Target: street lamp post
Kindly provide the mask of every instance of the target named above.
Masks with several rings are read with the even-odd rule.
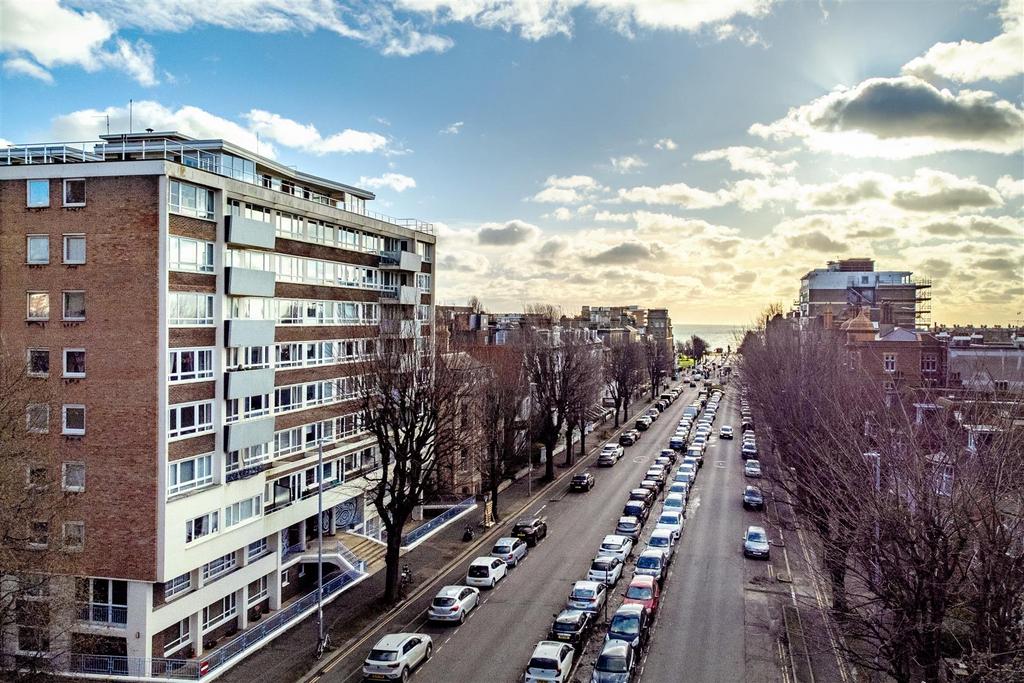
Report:
[[[322,442],[318,447],[317,473],[318,483],[318,505],[317,528],[318,545],[317,558],[317,618],[318,634],[317,653],[321,655],[327,644],[324,633],[323,614],[323,566],[322,561],[323,551],[323,448]]]

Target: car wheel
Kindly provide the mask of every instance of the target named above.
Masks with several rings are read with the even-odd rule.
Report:
[[[459,620],[459,624],[461,625],[465,623],[466,617],[466,613],[464,610],[460,615]]]
[[[406,667],[402,672],[400,677],[402,682],[403,683],[408,683],[409,679],[409,671]]]
[[[428,643],[426,650],[425,659],[425,661],[429,660],[432,656],[432,644]]]
[[[492,589],[495,587],[496,583],[496,579],[493,579],[493,577],[490,584],[490,588]]]

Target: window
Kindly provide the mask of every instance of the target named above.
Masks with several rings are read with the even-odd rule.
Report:
[[[245,347],[236,347],[228,349],[227,358],[227,370],[235,370],[269,368],[271,363],[268,346],[247,346]]]
[[[81,321],[85,320],[85,291],[65,291],[63,294],[63,319],[67,321]]]
[[[896,364],[897,354],[893,353],[884,353],[883,356],[883,371],[891,373],[896,371]]]
[[[247,560],[251,561],[264,555],[269,550],[269,546],[266,537],[249,544],[247,548]]]
[[[168,496],[205,486],[213,483],[212,454],[207,454],[188,459],[175,461],[168,463],[168,475],[167,492]]]
[[[29,548],[45,548],[48,544],[49,522],[42,520],[35,520],[30,523],[29,528]]]
[[[237,613],[236,594],[230,593],[219,600],[204,608],[202,612],[202,627],[204,631],[209,630],[234,617]]]
[[[45,404],[29,404],[26,409],[27,419],[27,428],[29,432],[38,433],[47,433],[49,424],[49,405]]]
[[[190,619],[186,617],[168,629],[165,639],[163,655],[166,657],[191,641],[190,629]]]
[[[214,430],[213,419],[213,400],[169,406],[168,426],[167,435],[169,439],[204,433]]]
[[[191,589],[191,572],[187,572],[181,575],[163,583],[164,595],[164,599],[168,600],[173,597],[180,595]]]
[[[29,652],[48,652],[50,648],[50,633],[51,627],[50,606],[46,600],[32,599],[22,595],[13,601],[14,622],[17,626],[17,646],[19,650]]]
[[[219,514],[216,510],[187,521],[185,525],[185,542],[189,543],[206,536],[210,535],[219,531]]]
[[[84,546],[85,526],[84,522],[77,521],[63,523],[63,545],[65,550],[82,550]]]
[[[264,394],[246,397],[242,399],[230,399],[226,401],[225,422],[234,422],[240,419],[248,419],[262,416],[270,414],[271,409],[270,398],[270,394]]]
[[[193,272],[210,273],[214,272],[214,246],[212,242],[171,235],[169,239],[169,252],[168,261],[170,270]]]
[[[33,208],[48,207],[50,204],[50,188],[48,179],[34,179],[27,181],[27,206]]]
[[[28,264],[39,265],[49,263],[49,239],[48,235],[27,235],[26,261]]]
[[[225,508],[224,513],[224,520],[225,528],[230,527],[260,516],[262,512],[262,495],[255,496],[235,503]]]
[[[83,235],[73,235],[67,234],[63,236],[63,263],[71,265],[79,265],[86,263],[86,237]]]
[[[27,295],[27,319],[31,321],[45,321],[49,319],[49,296],[47,292],[29,292]]]
[[[86,182],[84,178],[78,179],[65,179],[63,182],[63,202],[64,206],[85,206],[86,202]]]
[[[924,354],[922,357],[921,366],[922,372],[937,372],[937,356],[934,354]]]
[[[85,361],[86,357],[86,353],[84,349],[64,349],[63,376],[70,378],[84,378],[86,375],[86,366]]]
[[[81,436],[85,434],[85,405],[64,405],[62,411],[62,432],[64,435]]]
[[[226,458],[225,468],[226,472],[231,472],[236,471],[244,467],[252,467],[258,465],[271,459],[272,452],[270,442],[262,444],[258,444],[246,447],[242,449],[228,452]]]
[[[30,466],[28,470],[28,486],[33,489],[42,490],[46,488],[48,476],[48,469],[44,466]]]
[[[176,348],[169,350],[168,382],[183,382],[212,379],[214,375],[213,366],[213,348],[190,348],[184,349]]]
[[[259,579],[250,583],[247,588],[247,606],[251,607],[265,599],[269,595],[268,584],[268,577],[264,576]]]
[[[176,326],[206,326],[213,325],[214,319],[214,295],[202,293],[184,292],[170,292],[168,299],[169,324]]]
[[[417,286],[421,292],[429,292],[431,285],[431,275],[423,273],[418,273],[416,277],[417,277]]]
[[[170,186],[169,209],[173,212],[208,220],[214,220],[215,216],[214,209],[214,195],[213,190],[177,181],[172,179]]]
[[[213,581],[234,569],[237,565],[236,554],[232,552],[215,559],[203,565],[201,572],[204,583],[208,583]]]
[[[63,490],[73,492],[80,492],[85,490],[86,468],[85,464],[80,462],[65,462],[62,466],[62,486]]]
[[[48,376],[49,372],[49,351],[46,349],[28,349],[27,354],[27,373],[32,376],[43,377]]]
[[[1009,389],[1009,380],[994,380],[994,390],[1000,392],[1007,392]]]
[[[280,573],[280,580],[281,588],[287,587],[289,584],[289,573],[287,570]]]
[[[123,580],[92,578],[76,579],[76,599],[79,605],[78,615],[80,620],[99,623],[122,625],[126,624],[127,618],[127,581]]]

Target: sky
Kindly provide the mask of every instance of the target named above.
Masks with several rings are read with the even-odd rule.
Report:
[[[838,258],[873,256],[877,269],[906,270],[933,281],[933,321],[1007,324],[1024,321],[1024,0],[941,2],[782,2],[772,0],[170,0],[0,0],[0,144],[95,139],[100,133],[128,131],[128,101],[132,99],[132,126],[225,138],[300,169],[374,191],[376,212],[431,221],[438,235],[436,283],[440,303],[463,303],[474,294],[492,311],[521,310],[526,303],[555,303],[570,312],[584,304],[668,307],[676,324],[744,324],[770,302],[793,305],[803,273]]]

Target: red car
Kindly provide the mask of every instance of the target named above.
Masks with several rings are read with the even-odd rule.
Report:
[[[642,605],[652,614],[656,611],[658,606],[660,593],[659,587],[654,577],[645,575],[643,576],[635,576],[630,583],[625,595],[623,605],[634,604]]]

